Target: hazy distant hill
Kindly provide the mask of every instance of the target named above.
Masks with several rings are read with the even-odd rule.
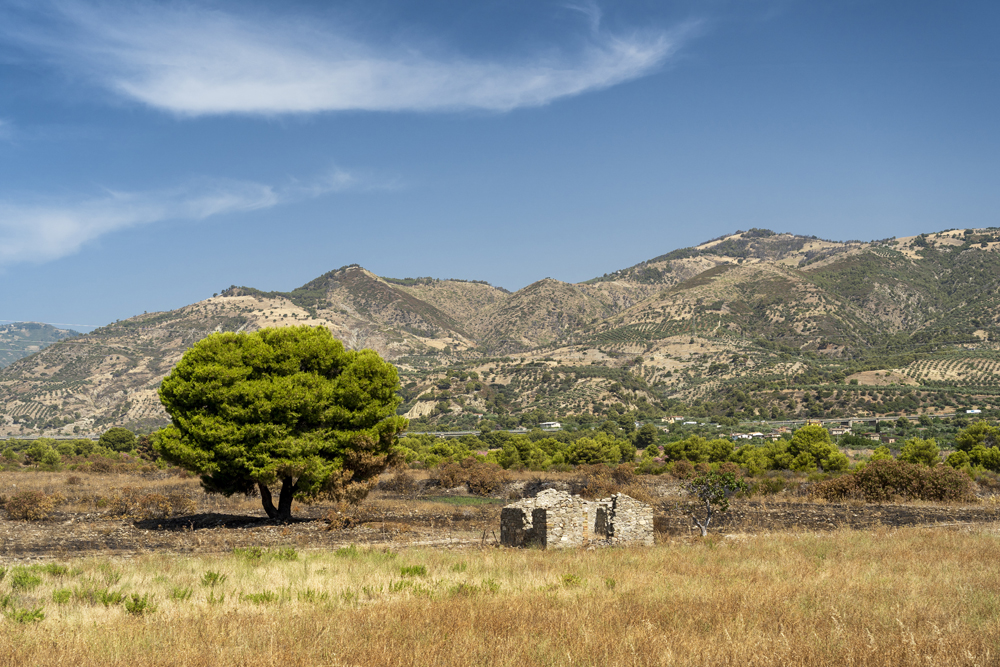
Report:
[[[76,331],[57,328],[47,324],[28,322],[19,322],[0,326],[0,369],[21,358],[39,351],[52,343],[62,339],[78,335]]]
[[[473,426],[482,414],[503,421],[520,414],[555,417],[569,413],[602,413],[615,404],[650,416],[670,411],[729,417],[871,413],[1000,402],[1000,311],[1000,230],[957,230],[872,242],[837,242],[754,229],[675,251],[578,285],[546,278],[513,293],[478,281],[382,278],[356,265],[342,267],[287,293],[234,286],[219,296],[169,312],[144,314],[54,344],[0,370],[0,434],[33,430],[90,432],[114,424],[150,428],[166,420],[155,395],[158,383],[191,344],[213,331],[236,331],[306,323],[327,326],[350,347],[371,347],[400,366],[405,410],[415,420]]]

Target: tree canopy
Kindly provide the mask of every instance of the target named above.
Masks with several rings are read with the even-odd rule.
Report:
[[[136,447],[137,439],[133,432],[123,427],[113,427],[104,432],[99,439],[98,444],[113,451],[122,452],[132,451]]]
[[[365,496],[379,473],[393,462],[395,437],[407,427],[407,420],[394,414],[400,400],[396,393],[399,384],[396,369],[372,350],[349,351],[324,328],[301,326],[242,333],[216,333],[198,342],[185,355],[161,385],[160,398],[173,424],[158,433],[153,446],[168,461],[199,474],[205,491],[227,495],[260,492],[264,509],[270,518],[286,520],[291,516],[291,501],[309,502],[324,497],[355,502]],[[275,508],[269,486],[280,484],[279,504]]]

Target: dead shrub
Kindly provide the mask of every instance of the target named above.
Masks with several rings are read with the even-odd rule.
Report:
[[[642,502],[652,504],[654,500],[645,482],[635,472],[634,466],[630,464],[621,464],[615,467],[611,467],[600,464],[578,466],[578,471],[583,473],[583,478],[577,481],[582,488],[579,494],[585,498],[592,499],[606,498],[616,493],[622,493]]]
[[[953,502],[970,502],[975,500],[971,479],[960,471],[945,465],[931,467],[894,460],[880,460],[868,464],[863,469],[812,485],[810,492],[811,496],[829,501],[860,500],[876,503],[883,503],[898,500],[919,500]]]
[[[347,528],[351,525],[350,517],[334,510],[331,510],[325,514],[324,520],[327,522],[326,530],[341,530]]]
[[[28,490],[15,494],[3,502],[3,507],[9,520],[39,521],[50,518],[56,506],[66,501],[64,497],[57,493],[53,494],[46,494],[41,491]]]
[[[145,493],[140,489],[132,487],[124,487],[119,489],[115,489],[111,498],[108,503],[109,512],[113,515],[141,519],[159,519],[193,513],[197,507],[197,503],[184,494],[173,494]]]
[[[82,484],[82,478],[76,475],[71,475],[66,479],[65,483],[68,485],[78,485]]]
[[[737,478],[743,478],[743,471],[738,464],[731,462],[724,462],[719,464],[718,468],[718,472],[723,474],[732,473]]]
[[[393,475],[388,479],[380,481],[378,485],[379,489],[387,492],[405,496],[412,496],[416,494],[419,489],[417,482],[405,470],[397,469]]]
[[[684,459],[674,462],[671,473],[676,479],[684,480],[689,479],[695,475],[695,469],[693,464]]]
[[[497,464],[493,463],[478,461],[474,458],[470,457],[459,463],[453,463],[440,466],[437,471],[437,483],[444,488],[452,488],[465,483],[468,487],[470,492],[477,495],[486,496],[500,489],[510,482],[509,474]]]

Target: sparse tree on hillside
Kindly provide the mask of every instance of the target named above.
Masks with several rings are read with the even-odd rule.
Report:
[[[371,350],[349,351],[324,328],[302,326],[243,333],[216,333],[195,344],[162,383],[159,395],[174,424],[156,434],[155,449],[168,461],[199,474],[205,491],[227,495],[260,493],[264,510],[271,519],[289,520],[293,498],[306,503],[321,497],[357,502],[366,495],[377,475],[393,462],[395,437],[406,428],[407,420],[396,415],[398,379],[396,369]],[[271,486],[280,485],[278,506],[273,505]]]

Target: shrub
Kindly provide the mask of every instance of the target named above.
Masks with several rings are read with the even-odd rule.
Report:
[[[718,472],[723,474],[730,473],[737,477],[742,477],[743,475],[742,469],[736,464],[732,462],[723,462],[718,465],[717,473]]]
[[[485,496],[500,489],[510,481],[509,473],[500,466],[494,463],[479,461],[472,457],[464,459],[461,463],[452,463],[441,466],[438,471],[438,484],[446,488],[451,488],[465,483],[472,494]]]
[[[421,576],[427,576],[427,571],[426,566],[422,565],[414,565],[410,566],[402,566],[400,570],[400,575],[404,577]]]
[[[639,501],[652,504],[654,501],[646,485],[640,477],[636,475],[634,466],[630,464],[621,464],[615,467],[611,467],[601,464],[590,465],[577,467],[584,475],[577,483],[583,487],[579,495],[591,499],[606,498],[616,493],[623,493]]]
[[[151,601],[148,594],[138,595],[140,594],[133,594],[126,600],[124,604],[126,610],[129,614],[139,616],[156,611],[156,607]]]
[[[10,584],[12,590],[23,590],[25,591],[34,589],[42,583],[41,577],[34,573],[31,569],[23,567],[16,567],[11,571]]]
[[[771,495],[779,493],[785,489],[787,484],[786,480],[782,477],[770,477],[759,480],[753,487],[753,493],[761,495]]]
[[[186,601],[191,598],[194,590],[190,587],[173,587],[170,594],[170,599],[177,601]]]
[[[212,571],[207,571],[203,576],[201,582],[202,586],[214,587],[223,584],[227,577],[227,575]]]
[[[277,601],[278,595],[271,591],[264,591],[260,593],[256,593],[240,594],[240,600],[259,604],[264,604]]]
[[[671,474],[676,478],[682,480],[689,479],[694,476],[695,471],[693,464],[686,460],[679,460],[674,463],[672,469]]]
[[[897,499],[939,501],[974,501],[972,481],[967,475],[953,468],[941,465],[930,468],[922,465],[890,460],[880,460],[872,463],[850,474],[816,484],[811,491],[812,496],[832,501],[854,499],[877,503],[883,503]]]
[[[165,495],[157,493],[145,493],[140,489],[132,487],[125,487],[115,490],[108,504],[109,511],[112,515],[142,519],[159,519],[193,513],[197,507],[196,502],[184,494],[173,494]]]
[[[46,494],[41,491],[23,491],[12,496],[3,503],[8,519],[15,520],[37,521],[48,519],[57,505],[65,501],[62,495],[56,494]]]
[[[386,491],[392,493],[407,496],[415,495],[419,488],[415,480],[404,470],[398,468],[389,479],[380,481],[379,486],[380,490]]]
[[[25,624],[44,620],[45,616],[42,610],[43,608],[40,606],[34,609],[14,609],[6,612],[7,618],[16,623]]]
[[[109,589],[105,589],[96,592],[96,600],[106,607],[120,604],[125,598],[125,594],[119,591],[113,591]]]

